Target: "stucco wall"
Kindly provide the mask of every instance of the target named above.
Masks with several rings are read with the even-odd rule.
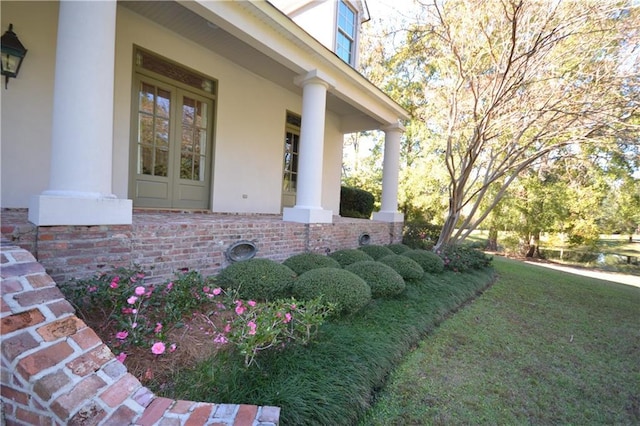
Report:
[[[212,195],[212,210],[218,212],[257,213],[277,214],[281,212],[282,170],[286,110],[301,114],[301,97],[150,21],[119,5],[117,15],[114,114],[113,172],[112,192],[119,198],[129,198],[130,127],[134,44],[142,47],[216,79],[218,83],[218,96],[215,113],[214,156]],[[3,28],[13,22],[15,31],[29,51],[18,79],[13,79],[2,97],[2,207],[28,207],[30,197],[48,189],[50,166],[53,89],[58,2],[2,2],[1,6]],[[326,123],[325,157],[322,202],[324,208],[338,212],[342,142],[339,117],[328,113]]]

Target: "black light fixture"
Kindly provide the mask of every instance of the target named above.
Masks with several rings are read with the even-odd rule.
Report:
[[[16,78],[18,74],[27,50],[19,40],[17,36],[13,31],[13,25],[9,23],[9,29],[1,36],[1,72],[5,77],[5,89],[7,88],[9,78]]]

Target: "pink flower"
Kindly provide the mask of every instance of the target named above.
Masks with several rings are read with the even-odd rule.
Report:
[[[207,286],[203,287],[202,289],[204,293],[208,293],[210,290],[211,289]]]
[[[235,311],[238,315],[242,315],[245,311],[247,309],[243,306],[242,305],[242,301],[236,301],[236,306]]]
[[[173,282],[169,282],[166,287],[166,288],[169,292],[173,287]]]
[[[123,352],[122,352],[116,356],[116,358],[119,362],[124,363],[125,360],[127,356],[127,354]]]
[[[88,288],[88,292],[90,293],[95,292],[97,291],[97,287],[96,286],[92,286]]]
[[[291,304],[290,308],[293,310],[297,309],[297,305],[295,304]]]
[[[137,296],[132,296],[127,299],[127,303],[132,305],[135,304],[138,298]]]
[[[291,321],[292,317],[293,316],[289,313],[286,313],[285,315],[285,319],[282,321],[285,323],[287,323]]]
[[[231,330],[231,324],[229,323],[227,323],[223,331],[226,333],[229,333]]]
[[[163,327],[164,326],[160,323],[156,323],[156,326],[154,330],[154,333],[160,333]]]
[[[256,302],[252,300],[250,300],[246,303],[248,303],[248,305],[252,307],[256,306]]]
[[[157,342],[153,344],[151,348],[151,352],[156,355],[160,355],[164,353],[166,348],[165,349],[165,344],[161,342]]]
[[[131,308],[122,308],[122,313],[125,314],[129,314],[133,313],[134,310]]]
[[[137,322],[133,322],[131,326],[131,327],[135,329],[135,327],[136,329],[138,325]]]
[[[257,326],[255,322],[251,321],[250,321],[246,324],[248,325],[250,329],[248,333],[250,335],[255,335],[256,333],[256,328]]]
[[[137,286],[139,287],[136,287],[134,293],[136,294],[134,295],[140,296],[144,295],[146,290],[145,287],[141,286]]]
[[[174,342],[173,344],[171,344],[169,348],[169,352],[174,352],[176,350],[177,346]]]
[[[118,287],[118,283],[115,279],[110,283],[109,287],[113,289],[119,288]]]
[[[127,338],[128,336],[128,332],[126,331],[121,331],[116,333],[116,338],[120,340],[123,340]]]
[[[222,290],[221,288],[217,288],[213,290],[213,294],[216,295],[217,295],[221,294]]]
[[[224,336],[221,334],[220,334],[216,336],[213,341],[218,344],[224,344],[228,342],[228,339]]]

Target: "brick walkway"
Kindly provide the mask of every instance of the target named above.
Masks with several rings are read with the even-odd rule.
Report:
[[[276,407],[260,407],[253,405],[219,404],[167,399],[156,396],[129,373],[91,328],[74,315],[73,307],[66,301],[55,282],[29,252],[3,240],[1,246],[0,312],[1,362],[1,407],[0,424],[15,425],[114,425],[166,426],[189,425],[275,426],[279,424],[280,409]]]

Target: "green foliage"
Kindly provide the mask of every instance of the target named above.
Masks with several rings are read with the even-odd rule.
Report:
[[[412,249],[408,246],[404,244],[390,244],[386,246],[395,254],[401,254],[406,251],[410,250]]]
[[[358,248],[362,251],[366,253],[370,256],[375,260],[377,260],[387,255],[394,254],[392,250],[385,246],[375,245],[366,245]]]
[[[293,286],[293,292],[296,297],[303,300],[311,300],[318,297],[322,297],[325,302],[335,304],[335,310],[336,314],[341,315],[351,314],[358,311],[368,304],[371,300],[371,289],[367,283],[357,275],[344,269],[330,268],[320,268],[308,271],[298,277]]]
[[[443,259],[445,268],[455,272],[466,272],[475,269],[481,269],[490,266],[492,259],[492,257],[486,255],[482,252],[472,248],[467,245],[455,244],[443,246],[439,251],[435,252]]]
[[[238,294],[240,298],[260,300],[275,300],[289,295],[290,289],[296,274],[291,269],[284,265],[269,259],[257,258],[234,263],[225,268],[218,274],[217,278],[221,285],[234,291]]]
[[[383,263],[375,261],[362,261],[351,264],[345,267],[346,270],[352,272],[362,278],[371,288],[371,294],[373,298],[383,298],[396,296],[402,293],[405,289],[406,285],[404,280],[401,275],[396,272],[393,268]]]
[[[350,187],[342,186],[340,196],[340,215],[343,217],[366,218],[370,218],[374,207],[374,196],[369,192],[361,189]]]
[[[420,278],[424,275],[424,271],[418,263],[406,256],[393,254],[383,257],[379,261],[391,267],[402,276],[405,280],[415,280]]]
[[[408,257],[413,260],[421,266],[424,272],[431,273],[440,273],[444,271],[444,262],[442,258],[435,253],[431,251],[427,250],[421,250],[417,249],[403,252],[402,255]]]
[[[329,256],[334,259],[343,267],[347,266],[351,264],[359,261],[374,260],[372,257],[363,251],[356,249],[343,249],[330,253]]]
[[[404,223],[403,236],[403,244],[404,244],[413,249],[419,249],[430,250],[438,239],[441,228],[440,226],[435,225],[422,221],[413,221]]]
[[[234,345],[239,352],[244,358],[246,367],[252,366],[256,361],[256,357],[260,352],[270,349],[280,349],[286,345],[295,342],[306,345],[316,333],[318,328],[333,310],[333,305],[323,303],[320,297],[305,302],[300,302],[293,299],[281,300],[265,303],[257,303],[251,300],[247,301],[235,300],[235,314],[229,324],[228,332],[219,334],[216,338],[216,342],[224,344],[228,342]]]
[[[293,270],[296,274],[300,275],[308,270],[325,267],[340,268],[341,266],[336,260],[326,255],[308,252],[310,253],[303,253],[292,256],[285,260],[282,264]]]

